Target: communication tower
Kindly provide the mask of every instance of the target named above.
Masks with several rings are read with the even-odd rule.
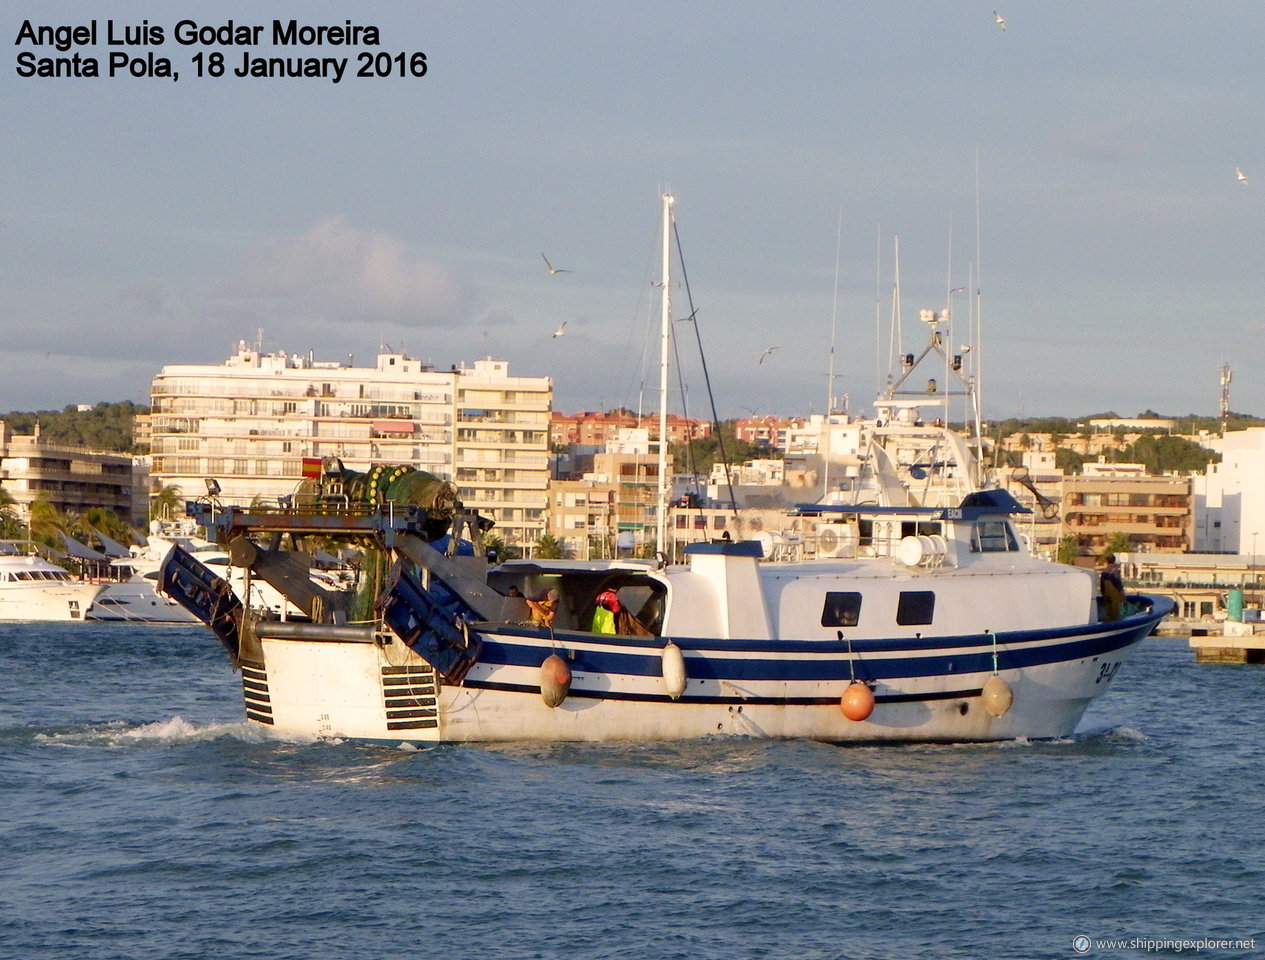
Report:
[[[1220,385],[1221,389],[1220,404],[1221,436],[1225,436],[1227,430],[1229,410],[1229,389],[1232,378],[1232,372],[1228,363],[1223,363],[1220,375]]]

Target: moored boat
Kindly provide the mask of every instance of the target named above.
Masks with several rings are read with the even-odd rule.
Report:
[[[37,544],[21,541],[0,541],[0,621],[59,621],[82,620],[103,588],[101,584],[77,579],[65,569],[43,558]]]
[[[148,568],[126,563],[115,565],[132,571],[128,579],[108,582],[89,610],[87,619],[95,621],[113,621],[154,624],[189,624],[199,622],[195,616],[178,603],[163,595],[156,590],[158,561]]]
[[[200,622],[196,615],[159,589],[160,567],[175,544],[195,556],[199,562],[226,580],[237,596],[247,598],[246,605],[271,618],[288,619],[302,614],[284,596],[262,580],[248,582],[241,569],[231,566],[229,554],[201,536],[199,528],[188,517],[175,521],[154,521],[145,546],[132,546],[129,556],[112,561],[112,567],[126,573],[125,579],[108,582],[89,612],[87,619],[152,624],[188,624]],[[312,578],[336,591],[348,590],[345,571],[313,569],[308,572]]]

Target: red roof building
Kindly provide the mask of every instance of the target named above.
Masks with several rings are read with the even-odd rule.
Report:
[[[601,446],[616,438],[621,430],[641,427],[648,430],[651,438],[658,439],[659,417],[656,413],[639,417],[626,411],[584,412],[572,415],[555,412],[551,416],[550,437],[552,444],[569,446],[574,445]],[[706,421],[689,419],[670,413],[667,418],[668,440],[672,443],[684,443],[691,439],[708,438],[711,434],[711,424]]]

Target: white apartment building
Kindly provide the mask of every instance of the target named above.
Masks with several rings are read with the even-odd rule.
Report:
[[[1223,456],[1220,464],[1210,464],[1204,477],[1196,477],[1194,481],[1195,507],[1195,528],[1194,551],[1199,552],[1218,552],[1254,555],[1265,551],[1265,452],[1265,428],[1255,427],[1244,430],[1228,432],[1224,437],[1210,439],[1206,445]]]
[[[805,454],[815,454],[828,457],[833,463],[846,464],[856,464],[868,440],[868,428],[873,424],[861,418],[854,419],[844,414],[832,414],[828,416],[813,414],[806,419],[792,420],[787,428],[785,450],[788,455]]]
[[[403,463],[455,482],[466,505],[496,521],[495,534],[514,546],[533,544],[544,531],[548,496],[548,448],[552,379],[510,377],[506,361],[488,358],[442,372],[402,353],[380,353],[373,368],[282,352],[265,354],[241,341],[224,365],[167,365],[152,384],[152,475],[157,485],[179,485],[187,499],[205,494],[207,477],[220,483],[221,498],[247,504],[256,497],[271,499],[292,493],[301,479],[303,458],[338,456],[349,470],[366,471],[372,463]]]

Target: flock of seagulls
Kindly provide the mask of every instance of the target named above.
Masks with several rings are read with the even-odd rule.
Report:
[[[563,273],[570,273],[570,270],[555,268],[546,256],[542,251],[541,255],[546,267],[548,274],[552,276]],[[553,332],[551,339],[557,339],[564,336],[566,332],[567,321],[562,321]]]
[[[541,255],[546,267],[548,274],[552,276],[563,273],[570,273],[570,270],[562,269],[553,267],[546,255],[542,251]],[[551,339],[558,339],[566,334],[567,321],[562,321],[554,331]]]

